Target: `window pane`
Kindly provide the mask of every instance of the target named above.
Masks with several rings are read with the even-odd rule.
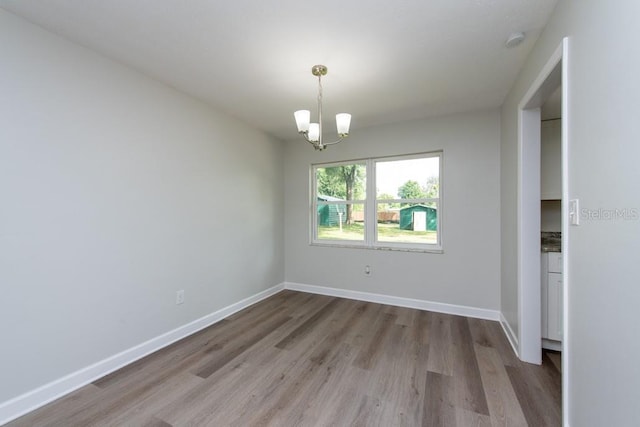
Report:
[[[345,165],[326,167],[320,167],[316,168],[316,185],[318,200],[325,201],[365,200],[366,196],[366,167],[364,163],[354,163]]]
[[[364,204],[327,204],[318,202],[316,219],[317,223],[317,239],[322,240],[337,240],[364,241]],[[351,221],[347,220],[351,216]]]
[[[376,193],[378,199],[394,199],[401,198],[406,199],[439,198],[439,156],[432,157],[413,159],[385,161],[380,161],[376,162]]]
[[[437,213],[437,207],[435,203],[430,203],[431,206],[417,203],[407,204],[398,210],[397,221],[387,221],[381,220],[381,212],[394,212],[391,210],[385,210],[386,203],[378,203],[377,240],[380,242],[438,244],[437,231],[438,224]]]

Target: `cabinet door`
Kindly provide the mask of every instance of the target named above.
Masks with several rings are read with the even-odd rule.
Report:
[[[541,259],[541,337],[547,339],[549,338],[548,333],[548,258],[549,260],[548,253],[543,253]]]
[[[563,281],[562,274],[558,273],[548,273],[548,292],[547,296],[548,308],[547,317],[548,321],[547,326],[548,329],[547,338],[554,340],[561,341],[563,328],[562,322],[563,318]]]
[[[553,273],[562,273],[562,253],[558,252],[550,252],[546,255],[548,255],[548,272]]]

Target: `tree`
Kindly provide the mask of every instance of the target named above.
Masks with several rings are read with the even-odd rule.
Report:
[[[335,168],[319,168],[316,175],[317,183],[317,193],[320,195],[324,195],[338,198],[345,199],[346,195],[345,187],[344,183],[341,179],[339,173],[336,173]]]
[[[389,209],[387,208],[395,207],[393,206],[394,204],[392,203],[378,203],[377,211],[383,211]],[[382,200],[395,199],[396,197],[390,194],[386,193],[382,193],[377,196],[377,200]]]
[[[357,184],[362,184],[362,179],[364,176],[364,165],[353,164],[353,165],[342,166],[338,167],[338,171],[345,184],[346,200],[353,200],[355,192],[357,189]],[[347,224],[352,224],[352,204],[347,204],[346,206]]]
[[[425,192],[427,198],[438,198],[439,196],[439,178],[436,176],[433,176],[429,177],[424,188],[424,192]]]
[[[338,166],[334,167],[320,168],[317,171],[317,176],[318,194],[322,194],[347,200],[353,200],[362,196],[364,192],[364,188],[365,166],[360,164],[352,164],[350,165]],[[346,220],[348,224],[352,224],[352,204],[346,204]]]
[[[377,211],[385,211],[390,209],[399,208],[401,204],[397,203],[393,203],[390,202],[386,203],[378,203],[377,206]],[[377,199],[380,200],[388,200],[397,199],[397,197],[393,195],[387,193],[383,193],[378,195]]]
[[[398,188],[398,194],[400,198],[405,199],[418,199],[427,197],[424,190],[417,181],[410,180]]]

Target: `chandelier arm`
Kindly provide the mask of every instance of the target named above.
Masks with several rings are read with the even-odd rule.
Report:
[[[315,142],[310,140],[308,136],[308,132],[302,132],[300,133],[306,141],[312,144],[315,144]]]
[[[307,142],[313,146],[316,150],[320,150],[321,151],[327,145],[325,144],[321,144],[317,141],[313,141],[308,138],[308,132],[300,132],[300,133]]]
[[[326,146],[333,145],[337,144],[344,140],[344,137],[340,137],[339,139],[333,142],[328,143],[324,143],[322,144]]]

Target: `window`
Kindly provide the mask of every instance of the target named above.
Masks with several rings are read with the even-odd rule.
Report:
[[[363,247],[375,249],[388,249],[434,251],[441,251],[441,221],[442,215],[441,192],[441,174],[442,152],[369,159],[312,166],[312,208],[311,219],[313,244]]]
[[[365,219],[364,215],[366,196],[366,162],[355,162],[354,163],[336,164],[329,166],[318,166],[314,167],[315,185],[315,234],[316,240],[337,240],[365,243]]]

